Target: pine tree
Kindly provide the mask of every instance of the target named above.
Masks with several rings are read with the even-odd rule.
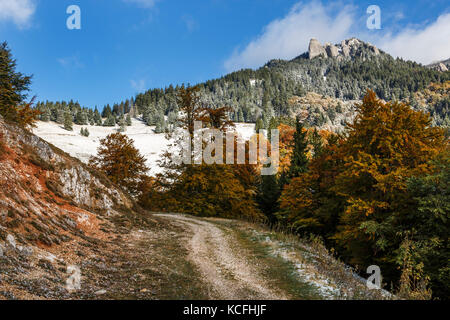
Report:
[[[132,126],[132,120],[130,114],[127,114],[126,121],[126,125],[128,126]]]
[[[79,125],[87,125],[88,123],[88,118],[86,112],[83,110],[79,110],[76,114],[75,119],[75,123]]]
[[[119,127],[118,131],[123,133],[124,132],[127,130],[127,125],[126,121],[123,116],[119,119]]]
[[[94,121],[96,125],[101,126],[102,124],[102,119],[100,114],[97,108],[97,107],[96,105],[94,112]]]
[[[47,108],[45,108],[45,109],[42,113],[40,117],[40,120],[46,122],[50,121],[50,110]]]
[[[307,170],[308,160],[307,156],[308,148],[307,138],[306,140],[307,133],[302,124],[299,118],[297,116],[296,123],[296,130],[294,134],[292,148],[292,153],[290,161],[289,178],[292,178],[300,176],[300,174],[305,173]]]
[[[256,123],[255,128],[256,133],[260,133],[260,130],[264,129],[264,123],[262,119],[260,118],[259,117]]]
[[[57,114],[56,122],[59,124],[63,125],[64,123],[65,117],[65,113],[63,109],[61,108],[62,109],[58,109]]]
[[[116,121],[114,115],[111,113],[105,121],[104,120],[103,126],[112,127],[114,127],[116,125]]]
[[[31,77],[22,74],[16,71],[16,62],[13,58],[6,42],[3,42],[0,46],[0,115],[4,117],[6,120],[15,122],[21,126],[26,127],[30,126],[33,127],[36,120],[40,113],[39,109],[32,109],[33,99],[28,103],[24,102],[27,96],[26,92],[29,91],[29,87],[31,83]]]
[[[88,129],[87,128],[83,128],[83,126],[80,130],[80,134],[85,137],[89,137],[90,134]]]
[[[112,115],[112,111],[110,106],[109,105],[109,104],[105,106],[103,110],[101,115],[103,119],[104,118],[107,118],[111,116]]]
[[[275,214],[279,209],[278,200],[281,194],[276,175],[265,175],[261,177],[261,181],[258,194],[257,201],[260,208],[267,218],[270,224],[274,224],[277,220]]]
[[[238,117],[237,121],[241,123],[245,122],[244,116],[243,112],[241,108],[239,108],[238,111]]]
[[[323,150],[323,140],[318,131],[315,127],[313,131],[310,135],[309,140],[309,142],[313,149],[314,158],[315,157],[319,157]]]
[[[71,113],[69,112],[71,111],[66,111],[64,115],[64,129],[70,131],[74,130],[73,129],[73,118]]]

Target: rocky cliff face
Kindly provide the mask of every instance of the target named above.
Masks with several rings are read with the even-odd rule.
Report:
[[[326,43],[323,47],[317,39],[314,38],[310,40],[308,55],[309,59],[313,59],[317,57],[330,58],[336,58],[340,59],[344,58],[361,57],[371,55],[380,55],[380,50],[373,45],[369,43],[367,43],[355,38],[344,40],[339,44],[334,45],[330,43]]]
[[[128,219],[131,216],[135,217],[134,202],[121,190],[110,182],[107,178],[34,135],[12,124],[5,123],[0,116],[0,299],[23,298],[69,298],[71,290],[65,281],[84,264],[91,263],[93,258],[105,255],[112,239],[116,238],[120,233],[120,228],[113,221]],[[85,289],[92,293],[94,289],[86,285]]]

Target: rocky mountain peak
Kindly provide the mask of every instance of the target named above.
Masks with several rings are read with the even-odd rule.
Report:
[[[350,58],[359,56],[363,56],[365,54],[380,55],[380,50],[372,44],[364,42],[356,38],[344,40],[339,44],[334,45],[328,42],[323,45],[316,39],[312,38],[309,44],[308,55],[309,59],[313,59],[319,56],[326,58]]]

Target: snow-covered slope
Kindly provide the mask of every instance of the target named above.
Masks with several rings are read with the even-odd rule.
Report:
[[[100,140],[112,133],[117,132],[117,127],[85,126],[73,125],[73,131],[67,131],[61,125],[54,122],[43,122],[39,121],[33,133],[73,156],[86,163],[92,155],[96,155]],[[147,160],[147,164],[150,169],[149,174],[154,175],[162,171],[159,166],[157,162],[164,151],[168,148],[169,140],[166,139],[165,134],[158,134],[154,133],[154,127],[150,127],[140,120],[132,119],[132,126],[127,127],[126,135],[133,139],[136,147]],[[245,124],[237,123],[236,130],[244,139],[248,140],[254,133],[255,124]],[[91,136],[85,137],[80,135],[80,130],[82,127],[88,128]]]

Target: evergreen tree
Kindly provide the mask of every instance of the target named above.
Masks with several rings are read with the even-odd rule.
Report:
[[[65,117],[65,113],[63,109],[62,108],[57,111],[57,117],[56,122],[59,124],[63,125],[64,123]]]
[[[242,109],[240,107],[238,110],[238,117],[237,121],[241,123],[245,122],[245,121]]]
[[[114,115],[111,113],[105,121],[104,120],[103,126],[112,127],[114,127],[116,125],[116,121]]]
[[[40,120],[46,122],[50,121],[50,118],[51,114],[49,109],[47,108],[45,108],[45,109],[42,113],[40,117]]]
[[[33,100],[29,103],[25,103],[25,102],[31,81],[31,76],[26,76],[16,71],[16,61],[14,60],[6,42],[0,44],[0,115],[4,117],[4,119],[15,122],[24,127],[33,126],[37,118],[40,114],[39,110],[31,108]]]
[[[64,115],[64,129],[70,131],[74,130],[73,129],[73,118],[71,113],[69,112],[71,111],[66,111]]]
[[[123,116],[119,119],[119,127],[118,131],[123,133],[124,132],[127,130],[127,125],[126,121]]]
[[[100,114],[97,108],[97,107],[96,105],[94,112],[94,120],[95,124],[101,126],[102,124],[102,119]]]
[[[309,138],[309,142],[312,146],[313,147],[313,151],[314,157],[319,157],[323,150],[323,140],[316,128],[315,127]]]
[[[308,149],[308,145],[306,137],[307,133],[302,124],[298,116],[296,122],[296,130],[293,139],[291,160],[289,171],[289,178],[292,178],[300,176],[300,174],[307,172],[308,160],[307,155]]]
[[[80,130],[80,134],[85,137],[89,137],[90,134],[88,129],[87,128],[83,128],[83,126]]]
[[[277,220],[275,214],[279,209],[278,200],[281,194],[276,175],[265,175],[261,177],[261,181],[257,198],[258,205],[267,218],[270,224],[274,224]]]
[[[262,119],[260,118],[259,118],[256,123],[255,128],[256,133],[260,133],[260,130],[264,129],[264,124]]]
[[[101,115],[103,119],[104,118],[107,118],[111,116],[112,115],[112,111],[110,106],[109,105],[109,104],[105,106],[103,110]]]
[[[127,114],[126,121],[126,125],[128,126],[132,126],[132,120],[130,114]]]
[[[85,111],[83,110],[79,110],[76,114],[75,119],[75,123],[79,125],[87,125],[88,123],[88,119]]]

